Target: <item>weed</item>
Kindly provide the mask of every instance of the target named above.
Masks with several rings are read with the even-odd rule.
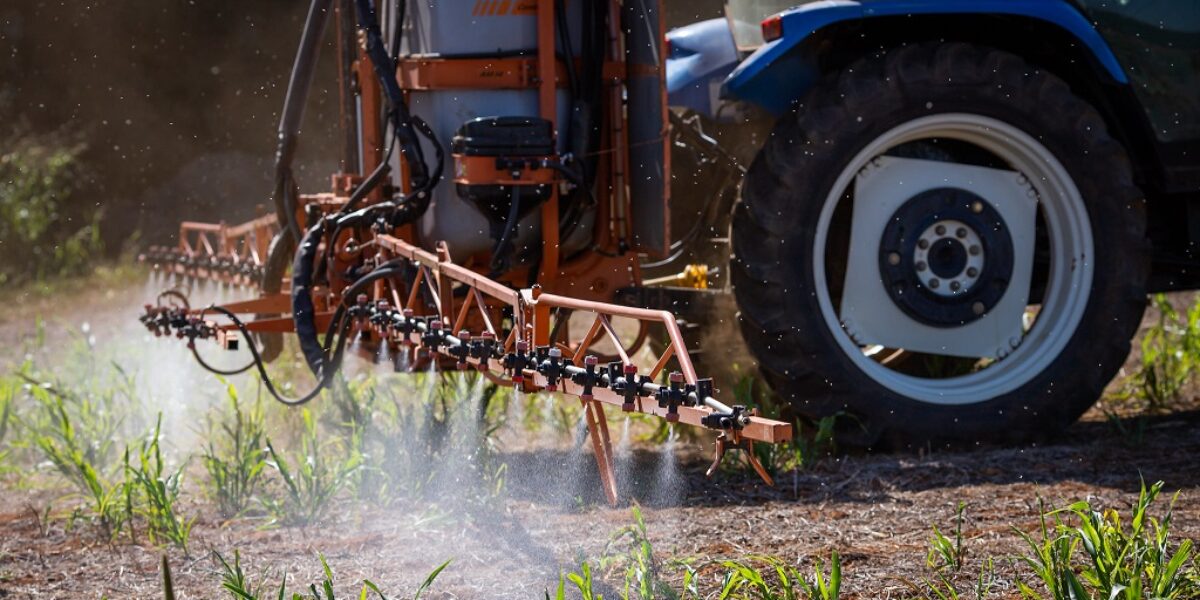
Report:
[[[302,419],[304,428],[301,438],[301,447],[299,453],[293,457],[291,462],[275,448],[268,437],[266,445],[272,459],[267,463],[274,468],[281,477],[285,490],[284,499],[267,499],[264,504],[273,517],[273,523],[306,524],[321,520],[326,514],[332,502],[360,465],[358,457],[354,455],[345,456],[340,440],[333,440],[323,444],[319,441],[316,422],[308,409],[302,409]]]
[[[185,550],[195,518],[188,519],[180,515],[177,508],[183,470],[182,466],[173,473],[166,473],[160,445],[161,414],[152,434],[143,439],[138,448],[135,461],[131,464],[128,449],[125,455],[125,469],[133,494],[127,496],[127,503],[136,493],[137,503],[131,503],[126,507],[145,519],[147,535],[152,542],[168,541]]]
[[[933,536],[930,541],[931,548],[927,555],[926,562],[929,567],[939,571],[949,569],[951,573],[958,573],[962,568],[966,552],[963,546],[962,526],[964,519],[965,504],[959,501],[956,510],[953,540],[942,534],[936,525],[931,526]]]
[[[210,420],[209,442],[202,455],[202,460],[209,477],[209,489],[216,501],[220,512],[225,518],[233,518],[245,510],[260,484],[267,462],[265,425],[261,402],[257,402],[247,410],[243,410],[236,389],[227,383],[229,409],[215,428]]]
[[[332,570],[323,554],[318,553],[324,576],[320,582],[308,585],[307,593],[292,593],[288,595],[285,574],[274,595],[265,597],[262,586],[251,586],[241,566],[239,552],[235,550],[232,565],[220,553],[213,553],[222,570],[222,588],[235,600],[266,600],[270,598],[300,600],[335,600],[334,591],[334,578]],[[429,589],[440,574],[452,561],[447,560],[430,572],[411,598],[419,600],[423,593]],[[388,600],[387,596],[371,580],[363,580],[358,596],[359,600],[366,600],[368,592],[372,592],[381,600]]]
[[[1182,569],[1192,555],[1192,540],[1185,540],[1172,548],[1169,533],[1175,497],[1160,520],[1149,514],[1149,508],[1161,491],[1162,481],[1147,488],[1143,482],[1138,499],[1132,508],[1128,528],[1117,510],[1098,510],[1086,501],[1079,501],[1061,509],[1048,511],[1040,504],[1041,541],[1035,541],[1030,535],[1018,531],[1032,551],[1021,559],[1033,570],[1053,599],[1118,598],[1133,600],[1143,598],[1165,599],[1195,597],[1200,590]],[[1017,582],[1022,595],[1029,599],[1044,598],[1027,584]],[[1085,561],[1076,565],[1072,559],[1081,552]],[[1064,514],[1078,523],[1072,528],[1063,518]]]
[[[829,574],[825,574],[823,561],[816,559],[811,580],[806,579],[803,573],[775,557],[763,556],[752,557],[749,561],[728,560],[721,564],[727,569],[719,596],[719,600],[790,600],[798,598],[813,600],[837,600],[841,595],[841,564],[839,554],[835,551],[831,554]]]

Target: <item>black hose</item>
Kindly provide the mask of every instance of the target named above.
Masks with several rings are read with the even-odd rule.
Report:
[[[194,342],[190,342],[189,347],[198,363],[204,369],[212,373],[223,376],[229,376],[241,374],[254,367],[255,364],[253,360],[249,363],[242,367],[228,370],[220,369],[211,365],[202,358]]]
[[[204,310],[219,313],[229,318],[242,335],[247,341],[247,345],[252,355],[252,365],[256,367],[266,389],[278,401],[290,407],[307,403],[317,396],[332,380],[333,376],[337,371],[344,352],[346,336],[352,321],[343,316],[341,330],[335,350],[327,365],[329,368],[318,374],[318,381],[315,387],[307,393],[297,398],[288,397],[279,392],[270,376],[266,371],[265,365],[247,327],[233,312],[220,306],[211,306]]]
[[[312,301],[311,286],[315,265],[315,259],[326,225],[323,217],[308,230],[298,244],[292,270],[291,304],[295,329],[304,358],[311,371],[315,374],[319,374],[324,366],[326,355],[318,340],[315,319],[315,308]]]
[[[493,277],[507,270],[510,252],[509,248],[510,240],[519,220],[520,185],[513,185],[510,205],[503,232],[493,251],[490,266],[492,273],[488,276]]]
[[[296,188],[291,167],[295,154],[306,102],[310,90],[322,40],[331,10],[332,0],[312,0],[297,54],[293,66],[278,129],[278,134],[273,197],[278,219],[289,229],[296,240],[301,237],[301,230],[295,216],[295,200]]]
[[[427,193],[435,182],[430,180],[429,173],[418,138],[412,126],[412,119],[396,76],[396,68],[395,59],[388,54],[371,0],[356,0],[356,5],[359,24],[366,34],[366,51],[377,77],[380,82],[390,109],[389,113],[394,126],[394,136],[398,138],[409,169],[409,178],[413,189]]]

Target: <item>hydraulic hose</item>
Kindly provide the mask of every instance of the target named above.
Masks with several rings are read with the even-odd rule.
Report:
[[[317,330],[315,320],[315,308],[313,304],[311,290],[317,252],[325,230],[325,221],[322,217],[305,233],[297,248],[292,269],[291,303],[295,329],[304,358],[311,371],[319,376],[325,364],[326,354],[317,337]]]
[[[290,231],[294,239],[300,239],[302,232],[295,216],[296,196],[297,191],[291,167],[295,154],[306,102],[310,90],[324,32],[331,12],[332,0],[312,0],[290,78],[278,130],[273,198],[279,221]]]

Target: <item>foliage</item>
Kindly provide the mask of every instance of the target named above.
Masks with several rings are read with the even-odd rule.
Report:
[[[111,537],[116,537],[131,515],[132,489],[124,480],[115,480],[111,472],[113,420],[110,414],[96,409],[96,405],[86,399],[78,399],[58,391],[50,384],[26,386],[30,397],[35,401],[36,409],[22,425],[27,432],[27,442],[55,468],[56,472],[75,488],[77,494],[86,501],[90,514]]]
[[[1148,487],[1143,484],[1126,525],[1118,511],[1097,509],[1087,501],[1076,502],[1063,509],[1040,511],[1040,541],[1018,530],[1031,552],[1020,559],[1034,572],[1048,593],[1045,597],[1023,581],[1016,584],[1026,599],[1080,600],[1085,599],[1125,600],[1191,598],[1200,594],[1200,587],[1184,573],[1183,567],[1191,557],[1193,549],[1191,539],[1171,546],[1170,527],[1175,497],[1160,520],[1149,514],[1149,508],[1161,491],[1162,481]],[[1085,559],[1077,563],[1076,556]]]
[[[756,556],[746,561],[729,560],[722,563],[727,569],[719,596],[719,600],[789,600],[801,598],[812,600],[836,600],[841,595],[841,564],[839,554],[835,551],[831,553],[829,573],[825,574],[823,561],[816,559],[811,579],[807,579],[802,572],[775,557]]]
[[[298,600],[335,600],[333,572],[323,554],[318,553],[324,576],[320,582],[309,584],[307,592],[293,592],[288,594],[285,575],[274,593],[270,596],[264,595],[263,587],[251,585],[241,565],[239,552],[235,550],[232,565],[220,553],[213,553],[222,570],[222,588],[235,600],[266,600],[270,598]],[[412,596],[412,600],[419,600],[423,593],[429,589],[440,574],[452,561],[447,560],[430,572]],[[387,596],[370,580],[363,580],[361,589],[358,596],[359,600],[366,600],[370,591],[380,600],[388,600]]]
[[[988,597],[996,581],[995,569],[993,559],[989,558],[982,563],[978,576],[974,580],[970,591],[972,595],[968,596],[959,591],[950,577],[941,572],[936,573],[936,580],[928,580],[924,582],[928,592],[920,597],[925,599],[950,600],[958,600],[970,597],[976,600],[983,600]]]
[[[1158,312],[1158,319],[1143,335],[1140,346],[1141,354],[1138,369],[1125,383],[1120,398],[1140,401],[1148,409],[1157,410],[1166,408],[1177,402],[1185,389],[1193,381],[1193,372],[1200,364],[1200,302],[1195,303],[1182,314],[1175,308],[1165,294],[1155,294],[1151,302]]]
[[[933,535],[930,541],[931,548],[926,559],[928,566],[937,570],[949,569],[952,573],[956,573],[962,569],[966,552],[963,546],[962,526],[964,519],[965,503],[959,502],[956,509],[955,523],[952,540],[940,532],[936,525],[931,526]]]
[[[632,509],[634,523],[621,528],[612,534],[601,561],[601,567],[607,569],[624,567],[624,590],[621,596],[622,600],[671,600],[685,597],[694,573],[685,566],[688,582],[685,582],[685,593],[676,592],[662,576],[662,565],[655,559],[653,548],[649,540],[646,525],[640,508],[635,505]],[[581,576],[590,576],[585,562]],[[624,548],[622,553],[613,553],[614,548]],[[580,582],[570,579],[578,586]]]
[[[324,518],[334,499],[345,486],[360,464],[353,454],[346,456],[343,450],[343,441],[336,438],[323,443],[319,439],[316,422],[309,409],[302,409],[303,430],[300,448],[290,459],[283,453],[279,452],[268,437],[266,443],[271,459],[268,463],[281,476],[285,493],[282,499],[268,498],[264,503],[276,523],[293,524],[306,524],[319,521]]]
[[[9,284],[55,276],[81,274],[103,246],[99,234],[100,205],[85,198],[86,173],[80,158],[85,148],[83,144],[70,142],[59,136],[16,135],[5,141],[0,160],[0,258],[0,284]]]
[[[923,586],[916,585],[906,580],[902,580],[923,599],[954,600],[970,597],[981,600],[987,597],[996,581],[994,562],[991,557],[982,561],[978,575],[973,579],[969,596],[960,590],[955,582],[956,577],[964,568],[968,552],[965,546],[962,530],[966,505],[960,501],[956,506],[953,532],[950,536],[944,535],[936,525],[931,525],[932,535],[929,541],[930,548],[926,556],[926,564],[933,572],[933,577],[922,579]]]
[[[161,540],[170,542],[186,551],[191,528],[195,520],[180,516],[177,506],[180,493],[183,466],[171,474],[166,472],[160,445],[161,429],[161,414],[152,434],[142,440],[138,447],[135,459],[131,464],[129,449],[125,454],[125,470],[130,491],[126,498],[131,512],[145,518],[147,534],[152,542],[157,543]]]
[[[217,502],[218,509],[225,518],[235,517],[245,510],[261,482],[267,462],[265,422],[261,402],[257,402],[247,410],[243,410],[235,387],[227,383],[228,411],[223,413],[216,426],[210,421],[209,441],[202,454],[202,461],[209,476],[208,480],[210,493]]]

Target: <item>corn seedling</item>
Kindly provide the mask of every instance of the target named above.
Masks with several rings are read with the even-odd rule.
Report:
[[[180,515],[177,509],[183,471],[182,467],[173,473],[166,472],[160,445],[161,414],[152,433],[140,443],[134,462],[130,463],[130,452],[126,452],[126,474],[137,500],[129,505],[133,512],[143,517],[146,523],[146,533],[153,543],[164,541],[170,542],[186,551],[192,525],[195,519],[189,519]]]
[[[1156,294],[1151,301],[1158,312],[1158,320],[1144,333],[1141,343],[1141,361],[1138,369],[1126,383],[1122,397],[1139,399],[1149,409],[1155,410],[1168,407],[1179,399],[1185,387],[1191,383],[1193,370],[1200,364],[1200,303],[1194,304],[1183,315],[1175,309],[1164,294]]]
[[[1190,598],[1200,595],[1200,588],[1182,569],[1193,555],[1192,540],[1186,540],[1171,547],[1170,528],[1174,498],[1161,520],[1151,516],[1148,510],[1161,491],[1162,481],[1147,488],[1143,483],[1127,526],[1118,511],[1096,509],[1087,501],[1076,502],[1062,509],[1041,512],[1041,541],[1035,541],[1027,534],[1019,532],[1033,552],[1021,558],[1044,584],[1051,599],[1058,600],[1096,598],[1128,600]],[[1021,592],[1028,600],[1044,597],[1022,582],[1017,582]],[[1078,523],[1073,527],[1063,520],[1064,514]],[[1077,564],[1073,560],[1079,553],[1084,559]],[[1047,516],[1053,518],[1053,527],[1047,524]]]
[[[941,572],[936,573],[934,580],[924,579],[924,589],[904,580],[917,595],[924,600],[963,600],[967,599],[978,600],[983,600],[988,597],[996,581],[994,562],[990,557],[981,566],[980,571],[968,595],[957,588],[953,581]]]
[[[305,592],[287,592],[286,574],[274,593],[269,596],[265,595],[261,586],[252,586],[248,580],[240,562],[240,554],[236,549],[232,565],[218,553],[213,553],[222,570],[222,589],[235,600],[266,600],[270,599],[285,600],[336,600],[334,593],[334,578],[332,570],[323,554],[317,553],[322,566],[323,578],[320,582],[310,584]],[[413,595],[411,600],[420,600],[421,596],[429,589],[440,574],[452,562],[448,560],[431,571]],[[370,591],[380,600],[388,600],[387,596],[371,580],[363,580],[358,599],[366,600]]]
[[[584,559],[581,563],[580,571],[560,575],[558,584],[553,600],[566,600],[566,582],[569,581],[579,593],[581,600],[603,600],[603,596],[595,591],[595,581],[592,574],[592,565]],[[548,591],[545,595],[546,600],[551,600],[551,596]]]
[[[810,600],[835,600],[840,597],[841,579],[841,566],[839,554],[835,551],[831,554],[829,574],[825,574],[823,561],[816,559],[811,580],[806,579],[802,572],[775,557],[765,556],[756,556],[747,561],[729,560],[721,563],[727,569],[718,598],[722,600],[789,600],[802,598]]]
[[[223,517],[232,518],[240,514],[248,505],[260,484],[267,462],[265,426],[261,403],[257,402],[247,410],[243,409],[236,390],[232,385],[228,385],[229,410],[215,427],[210,423],[209,442],[203,453],[202,460],[208,474],[209,489]]]
[[[624,590],[621,600],[674,600],[684,597],[676,591],[662,577],[662,565],[655,559],[653,548],[649,540],[646,525],[640,508],[635,505],[632,509],[634,523],[618,529],[610,538],[600,565],[606,570],[624,567]],[[613,553],[614,548],[624,548],[622,553]],[[689,580],[692,574],[688,569]]]
[[[36,400],[39,410],[23,426],[28,432],[29,442],[77,492],[87,503],[91,515],[110,537],[116,537],[131,515],[131,488],[124,480],[112,484],[99,461],[108,459],[112,440],[88,439],[76,425],[76,418],[68,411],[65,395],[50,392],[46,386],[29,386],[30,395]],[[82,410],[79,414],[85,419],[90,413]]]
[[[283,499],[267,499],[265,504],[276,523],[295,524],[307,524],[321,520],[326,514],[333,501],[360,465],[356,456],[352,455],[342,458],[345,453],[338,439],[324,444],[319,441],[316,422],[308,410],[304,408],[302,412],[303,430],[300,450],[290,461],[274,447],[269,438],[265,441],[271,458],[268,464],[274,468],[282,480],[285,493]]]
[[[959,502],[956,509],[955,522],[952,539],[943,534],[936,525],[932,526],[932,537],[930,541],[931,548],[927,555],[926,562],[929,567],[939,571],[947,569],[953,574],[959,572],[963,565],[966,552],[963,546],[962,528],[964,519],[965,503]]]

